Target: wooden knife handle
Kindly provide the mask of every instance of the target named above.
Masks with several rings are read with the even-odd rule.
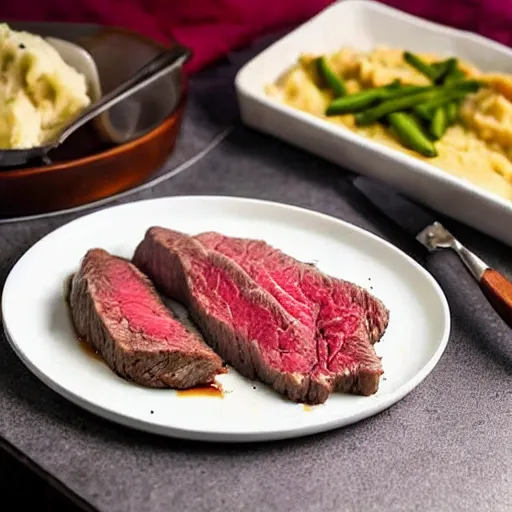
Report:
[[[489,301],[507,324],[512,328],[512,283],[503,275],[494,269],[488,268],[484,272],[480,280],[480,284],[483,291]]]

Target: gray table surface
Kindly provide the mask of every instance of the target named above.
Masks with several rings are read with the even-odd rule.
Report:
[[[512,511],[512,333],[485,301],[477,285],[452,253],[439,253],[424,262],[445,291],[451,308],[453,326],[448,348],[432,374],[402,401],[379,415],[343,429],[296,440],[246,445],[213,445],[162,438],[133,431],[105,421],[81,410],[44,386],[17,359],[2,334],[0,338],[0,436],[41,469],[98,510],[116,512],[223,511],[229,510],[272,511]],[[249,56],[239,52],[226,63],[195,78],[187,116],[176,152],[163,172],[178,168],[182,173],[112,202],[116,204],[143,198],[188,194],[215,194],[261,198],[302,206],[344,219],[384,237],[414,257],[422,259],[413,242],[378,213],[351,185],[347,171],[238,124],[230,85],[235,68]],[[4,282],[10,268],[32,244],[53,229],[87,212],[78,212],[41,219],[0,224],[0,285]],[[510,276],[512,272],[511,249],[455,222],[446,221],[464,243],[493,265]]]

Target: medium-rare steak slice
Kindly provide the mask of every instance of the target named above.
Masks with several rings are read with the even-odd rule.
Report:
[[[360,311],[365,318],[367,331],[372,343],[379,341],[388,326],[389,312],[383,303],[365,289],[351,282],[331,277],[323,273],[313,265],[301,262],[260,240],[229,237],[215,232],[207,232],[195,236],[207,249],[219,251],[240,265],[256,281],[279,300],[285,308],[290,307],[292,311],[303,313],[314,310],[316,304],[322,306],[318,312],[317,323],[320,327],[339,315],[333,309],[338,309],[341,315],[349,308]],[[325,294],[319,296],[318,288],[324,288]]]
[[[191,332],[178,322],[164,305],[149,280],[130,262],[112,255],[101,249],[91,249],[85,254],[79,270],[71,280],[69,302],[72,316],[78,336],[86,341],[99,352],[111,369],[122,377],[144,386],[160,388],[167,387],[181,389],[212,382],[217,374],[224,372],[222,360],[207,346],[199,335]]]
[[[316,325],[316,319],[320,307],[301,303],[292,297],[283,305],[288,296],[285,292],[279,299],[253,280],[238,264],[218,251],[210,250],[193,237],[174,231],[156,227],[149,229],[136,251],[133,260],[165,293],[184,303],[209,342],[222,357],[248,378],[257,377],[293,400],[311,403],[323,403],[334,389],[375,392],[381,370],[380,361],[371,347],[364,317],[354,313],[343,319],[331,318],[331,322],[342,326],[345,337],[344,348],[353,347],[347,353],[327,353],[328,346]],[[349,359],[338,373],[329,370],[328,363],[334,357],[338,360]]]
[[[312,371],[317,361],[316,346],[308,335],[307,329],[286,312],[274,298],[259,286],[236,264],[220,253],[206,250],[200,243],[188,235],[162,228],[155,227],[149,229],[144,239],[136,249],[133,261],[166,294],[187,306],[192,317],[214,349],[243,375],[252,379],[257,377],[293,400],[311,403],[323,403],[330,393],[330,384],[312,377]]]
[[[195,236],[207,249],[219,251],[238,264],[261,286],[276,298],[285,309],[299,321],[316,331],[311,334],[316,337],[318,345],[319,366],[334,375],[335,389],[368,395],[376,392],[382,372],[379,359],[370,345],[380,339],[388,324],[389,312],[382,302],[362,288],[352,283],[325,275],[314,266],[300,262],[278,250],[263,241],[228,237],[213,231]]]

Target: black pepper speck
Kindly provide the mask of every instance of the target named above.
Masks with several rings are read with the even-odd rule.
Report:
[[[152,414],[154,414],[154,411],[152,410],[149,412]]]
[[[26,48],[24,44],[22,43],[20,43],[19,46],[20,49],[25,49]]]

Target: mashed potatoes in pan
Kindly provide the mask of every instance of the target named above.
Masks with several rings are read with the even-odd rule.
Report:
[[[305,54],[301,56],[297,64],[266,89],[268,95],[291,106],[345,127],[359,134],[424,160],[460,178],[465,179],[489,191],[512,200],[512,76],[500,74],[484,74],[469,64],[459,61],[459,66],[466,76],[482,81],[487,85],[476,93],[467,95],[460,107],[458,122],[449,127],[441,139],[436,142],[437,156],[426,158],[404,147],[384,125],[376,123],[369,126],[356,126],[353,114],[326,117],[325,110],[333,99],[330,89],[318,87],[318,78],[314,62],[317,56]],[[398,78],[402,84],[429,85],[428,79],[404,61],[402,49],[379,47],[370,52],[360,52],[348,47],[327,56],[331,69],[344,79],[348,94],[370,88],[384,86]],[[442,59],[436,55],[420,54],[426,63],[438,62]]]
[[[90,99],[87,94],[87,86],[85,77],[66,64],[55,49],[41,37],[30,33],[13,31],[5,24],[0,24],[0,149],[20,149],[41,145],[55,137],[62,127],[89,105]]]

